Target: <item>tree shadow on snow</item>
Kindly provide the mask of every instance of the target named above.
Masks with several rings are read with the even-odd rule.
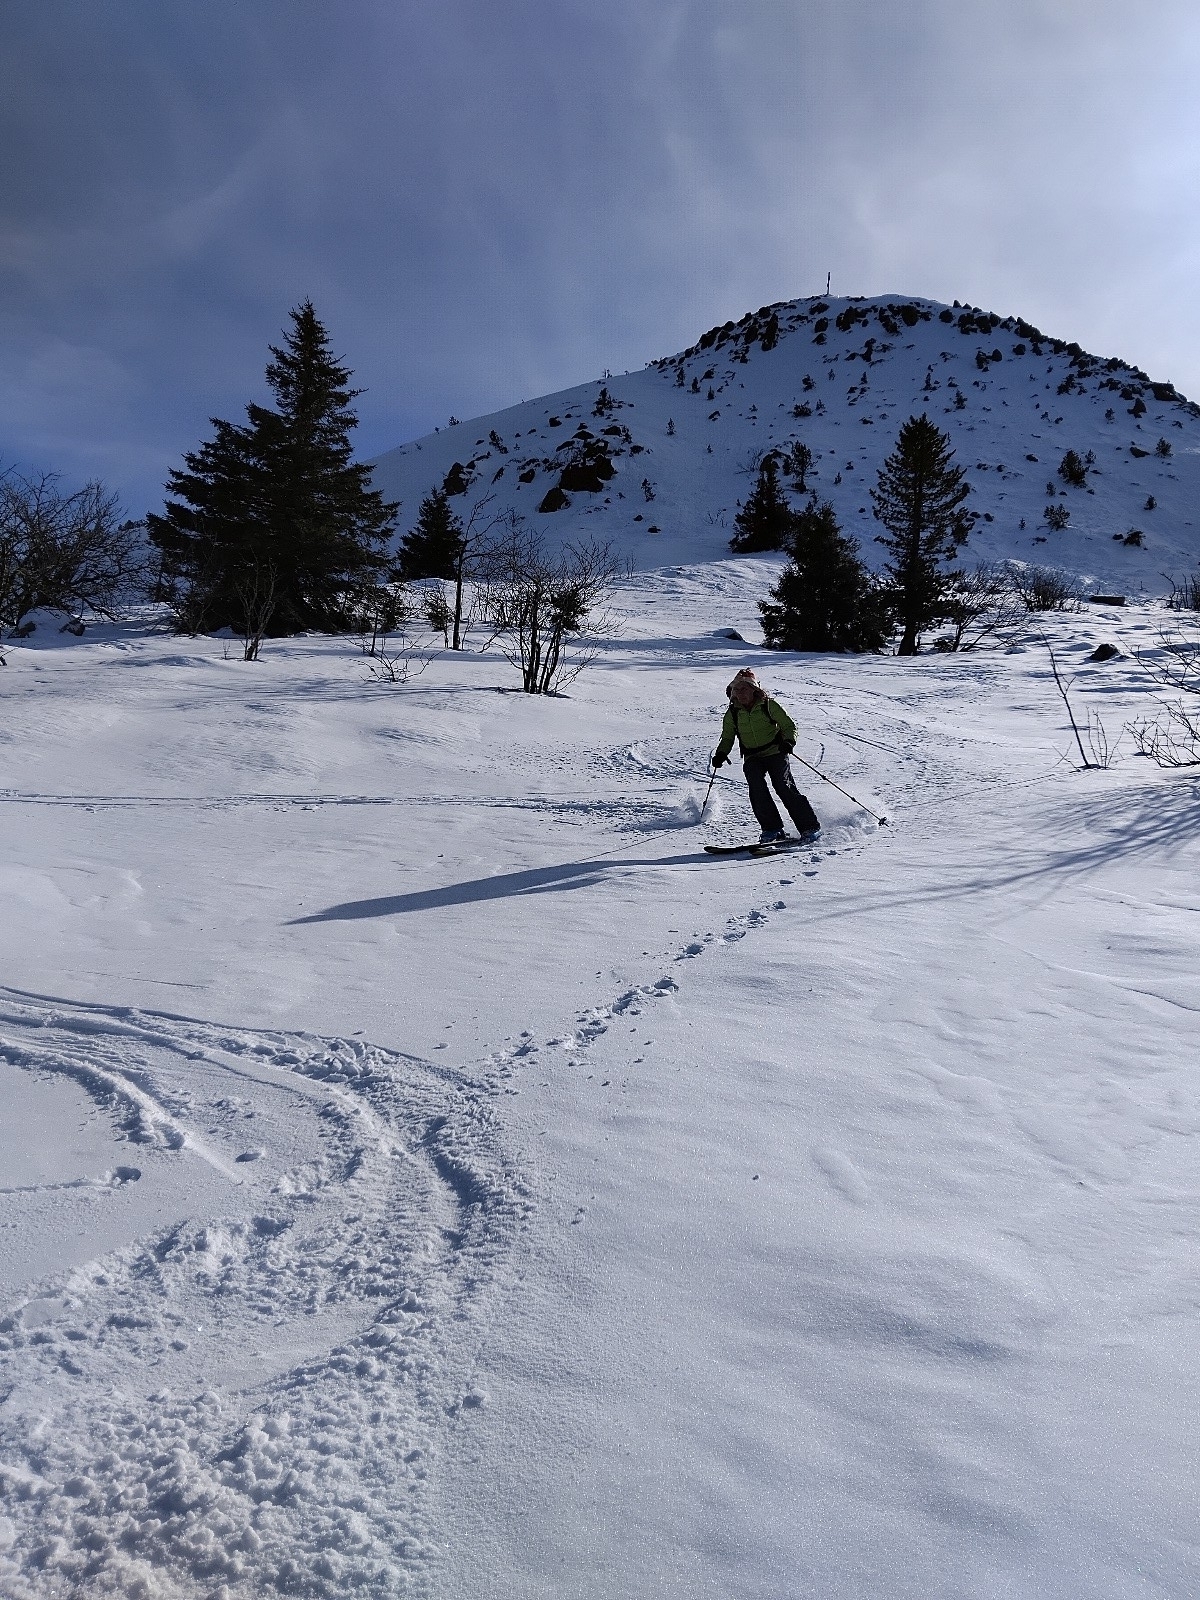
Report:
[[[632,868],[696,865],[707,862],[708,858],[694,852],[661,858],[612,861],[598,860],[568,863],[490,876],[430,890],[342,903],[291,921],[291,926],[325,922],[389,917],[507,898],[585,888],[602,883],[609,874]]]
[[[1170,787],[1161,785],[1135,798],[1112,794],[1074,799],[1062,820],[1061,838],[1044,812],[1037,816],[1033,831],[1009,843],[1002,834],[981,843],[978,861],[933,868],[945,877],[939,882],[926,879],[895,888],[885,887],[856,899],[850,896],[811,916],[811,923],[870,910],[899,910],[909,906],[971,899],[981,892],[1000,891],[1041,884],[1050,898],[1069,883],[1086,881],[1106,867],[1121,861],[1148,862],[1194,847],[1200,830],[1200,784],[1188,773]]]

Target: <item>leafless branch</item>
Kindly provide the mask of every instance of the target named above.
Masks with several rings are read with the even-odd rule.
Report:
[[[1053,649],[1048,640],[1043,633],[1042,640],[1048,652],[1055,684],[1063,700],[1077,743],[1083,768],[1090,769],[1096,764],[1089,760],[1083,744],[1083,740],[1070,703],[1068,692],[1075,678],[1064,684]]]
[[[120,520],[118,498],[95,480],[68,494],[60,490],[56,473],[25,477],[10,469],[0,474],[0,628],[17,629],[29,612],[42,608],[63,612],[79,623],[88,612],[111,620],[125,601],[144,591],[147,569],[143,524]]]
[[[240,612],[237,631],[243,640],[243,660],[256,661],[276,606],[277,570],[273,563],[256,561],[236,578],[233,585]]]

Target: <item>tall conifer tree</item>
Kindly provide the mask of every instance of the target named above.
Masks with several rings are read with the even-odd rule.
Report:
[[[309,300],[293,310],[283,348],[273,346],[265,377],[276,399],[276,409],[250,404],[245,426],[213,419],[214,437],[185,457],[185,468],[170,471],[165,513],[147,518],[150,537],[162,552],[165,574],[174,584],[176,611],[182,626],[200,629],[242,625],[247,581],[269,573],[274,603],[267,631],[276,636],[306,629],[338,630],[349,623],[364,591],[381,581],[397,508],[369,486],[371,467],[353,462],[349,435],[357,422],[351,403],[360,391],[349,388],[350,371],[332,355],[327,334]]]
[[[967,538],[975,517],[962,506],[970,491],[962,467],[953,465],[953,450],[948,437],[924,414],[910,417],[901,427],[895,449],[878,472],[877,487],[871,491],[875,517],[888,531],[876,537],[890,553],[884,569],[891,580],[896,610],[903,629],[898,655],[916,654],[922,630],[945,613],[948,591],[958,574],[946,566]]]

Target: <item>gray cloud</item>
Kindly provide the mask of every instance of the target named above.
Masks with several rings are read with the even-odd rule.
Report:
[[[293,303],[310,294],[361,384],[361,451],[376,453],[455,414],[464,416],[669,353],[728,315],[833,283],[837,293],[914,292],[1015,312],[1104,354],[1117,353],[1198,395],[1194,101],[1200,22],[1189,0],[1020,0],[916,0],[898,7],[867,0],[471,0],[261,0],[164,7],[156,0],[19,0],[0,15],[0,135],[7,158],[0,207],[0,456],[110,480],[137,511],[153,503],[166,468],[206,433],[210,414],[231,416],[262,393],[262,367]]]

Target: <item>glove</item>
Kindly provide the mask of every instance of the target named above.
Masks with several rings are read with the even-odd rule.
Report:
[[[795,740],[784,739],[780,741],[781,748],[784,754],[789,756],[793,753],[795,746]]]
[[[716,753],[711,757],[713,769],[716,769],[725,764],[730,759],[726,756]]]

